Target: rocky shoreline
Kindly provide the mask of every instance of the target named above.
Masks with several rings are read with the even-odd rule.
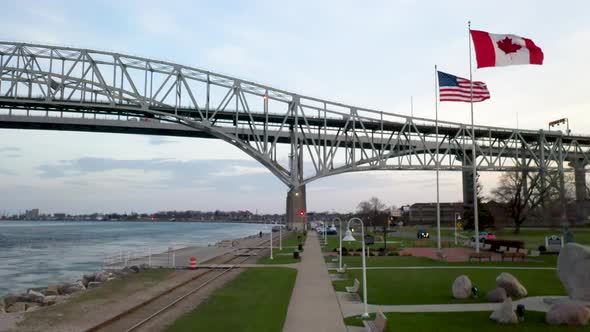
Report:
[[[66,300],[73,295],[80,292],[99,287],[104,283],[117,278],[120,278],[132,273],[137,273],[150,267],[145,264],[140,265],[135,265],[117,270],[108,270],[85,274],[81,278],[74,282],[69,282],[49,285],[42,288],[32,288],[23,293],[9,294],[0,298],[0,314],[7,313],[17,313],[34,311],[44,307],[51,306]]]

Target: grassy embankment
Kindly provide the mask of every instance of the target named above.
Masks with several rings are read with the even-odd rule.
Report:
[[[168,332],[199,331],[241,331],[248,332],[281,331],[285,321],[289,302],[296,277],[297,270],[288,268],[252,268],[241,273],[238,277],[223,288],[218,290],[204,303],[191,312],[186,314],[167,329]]]

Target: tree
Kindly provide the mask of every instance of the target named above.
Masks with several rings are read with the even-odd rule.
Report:
[[[478,208],[478,225],[480,230],[491,228],[495,228],[495,222],[493,216],[489,210],[487,206],[483,201],[483,193],[482,195],[483,187],[479,180],[479,176],[477,176],[476,179],[477,204]],[[475,229],[475,223],[473,205],[464,206],[463,219],[465,223],[464,228],[467,229]]]
[[[357,208],[357,214],[363,218],[366,223],[367,227],[370,227],[374,229],[376,225],[381,225],[383,230],[384,248],[385,250],[386,244],[387,230],[389,214],[385,204],[377,197],[373,197],[366,201],[361,201]]]
[[[498,187],[492,190],[492,194],[497,201],[505,204],[513,220],[515,227],[515,233],[518,234],[523,223],[531,214],[534,210],[542,204],[544,200],[551,199],[551,191],[549,186],[541,186],[540,182],[542,178],[539,173],[526,174],[528,172],[508,172],[503,174],[500,179]]]

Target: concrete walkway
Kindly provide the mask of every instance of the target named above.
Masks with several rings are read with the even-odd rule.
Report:
[[[373,305],[369,304],[368,308],[369,312],[373,312],[380,311],[385,313],[388,312],[413,313],[418,312],[459,312],[482,311],[493,311],[502,303],[461,303],[459,304],[429,304],[407,305]],[[514,309],[519,304],[524,304],[527,310],[535,311],[546,312],[550,309],[551,304],[546,302],[545,299],[563,300],[568,297],[546,296],[537,296],[533,297],[527,297],[513,302]],[[337,292],[342,310],[343,316],[348,317],[362,314],[364,312],[363,303],[356,299],[352,299],[349,294],[342,292]]]
[[[309,232],[307,237],[301,262],[299,263],[298,272],[292,296],[289,304],[287,316],[283,331],[286,332],[306,332],[310,331],[319,332],[338,332],[347,331],[337,297],[332,285],[323,257],[316,232]]]

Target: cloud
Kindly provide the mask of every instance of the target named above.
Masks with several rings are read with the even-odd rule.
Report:
[[[224,177],[229,176],[233,177],[234,176],[240,176],[258,174],[262,174],[267,173],[270,171],[263,166],[258,167],[238,166],[234,165],[226,168],[220,171],[212,173],[209,175]]]
[[[13,176],[17,174],[14,171],[6,169],[0,168],[0,175]]]
[[[148,143],[151,145],[162,145],[166,144],[177,143],[177,141],[168,139],[168,138],[160,136],[149,136],[149,138]]]
[[[5,152],[15,152],[20,151],[22,150],[18,147],[0,147],[0,153]]]

